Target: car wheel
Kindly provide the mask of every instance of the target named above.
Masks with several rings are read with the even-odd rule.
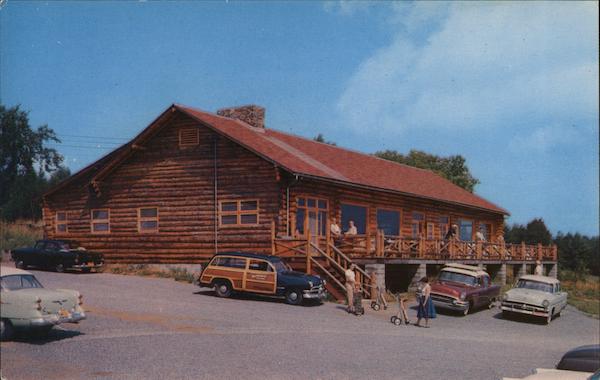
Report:
[[[55,267],[55,271],[58,273],[63,273],[65,269],[63,264],[57,264]]]
[[[19,260],[15,262],[15,267],[19,269],[26,269],[27,267],[27,265],[21,260]]]
[[[0,321],[0,341],[7,341],[11,339],[12,339],[14,331],[12,325],[8,320],[3,319],[1,320]]]
[[[303,300],[302,292],[296,289],[290,289],[286,294],[286,301],[288,304],[297,305],[301,304]]]
[[[215,282],[215,291],[217,295],[218,296],[222,298],[227,298],[231,296],[232,292],[232,287],[230,282],[228,281],[217,281],[219,282]]]
[[[554,310],[553,308],[546,318],[545,322],[547,323],[545,324],[550,324],[551,320],[552,322],[552,318]]]
[[[472,307],[472,305],[470,301],[467,305],[466,309],[462,311],[463,316],[464,316],[468,315]]]

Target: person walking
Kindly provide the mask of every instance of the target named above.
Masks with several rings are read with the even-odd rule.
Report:
[[[347,310],[350,314],[355,312],[353,301],[353,295],[356,284],[356,281],[354,269],[357,267],[353,262],[345,272],[345,287],[347,294],[347,300],[348,306]]]
[[[428,279],[425,275],[420,281],[420,294],[418,297],[419,304],[418,306],[417,319],[416,326],[421,327],[420,323],[423,318],[425,319],[425,328],[429,328],[428,321],[432,319],[436,318],[436,311],[430,296],[431,288],[428,282]]]

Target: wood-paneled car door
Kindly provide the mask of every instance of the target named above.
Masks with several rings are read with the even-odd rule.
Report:
[[[275,294],[277,281],[276,277],[276,273],[272,265],[267,260],[249,259],[248,269],[245,274],[245,290],[252,292],[270,294]]]

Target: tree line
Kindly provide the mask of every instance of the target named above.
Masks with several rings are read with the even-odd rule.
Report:
[[[63,166],[63,156],[56,150],[47,146],[48,142],[60,142],[53,130],[46,125],[41,126],[34,130],[29,125],[28,113],[15,106],[9,109],[0,104],[0,216],[3,220],[12,221],[19,219],[39,219],[41,215],[41,195],[52,186],[71,175],[69,169]]]
[[[556,244],[558,252],[558,264],[560,269],[566,270],[570,270],[580,275],[591,274],[596,275],[600,275],[600,253],[599,236],[593,236],[591,237],[577,233],[569,233],[565,234],[559,231],[555,236],[552,235],[541,218],[536,218],[525,225],[519,224],[514,224],[511,226],[505,226],[505,242],[519,244],[522,242],[534,245],[540,243],[544,245]]]

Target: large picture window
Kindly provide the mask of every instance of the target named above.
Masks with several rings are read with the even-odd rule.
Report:
[[[379,230],[383,230],[384,234],[388,236],[398,236],[400,232],[400,211],[381,209],[377,209],[377,227]]]
[[[68,224],[67,213],[63,211],[59,211],[57,212],[56,213],[56,233],[59,234],[64,234],[68,232]]]
[[[459,221],[459,234],[460,240],[465,241],[471,241],[473,236],[473,222],[469,220],[464,220],[464,219]]]
[[[367,207],[358,205],[350,204],[341,204],[341,215],[342,229],[344,232],[348,230],[349,226],[349,221],[353,221],[357,229],[358,234],[366,234],[367,214]]]
[[[158,208],[142,208],[138,209],[138,231],[144,233],[154,232],[158,232],[159,221]]]
[[[301,196],[297,198],[296,219],[296,230],[300,235],[304,235],[307,229],[310,229],[312,236],[325,236],[328,224],[328,200]]]
[[[220,201],[220,224],[223,227],[238,226],[254,226],[259,224],[259,204],[258,200],[234,200],[232,201]]]
[[[95,209],[91,211],[91,229],[92,233],[110,233],[110,209]]]

